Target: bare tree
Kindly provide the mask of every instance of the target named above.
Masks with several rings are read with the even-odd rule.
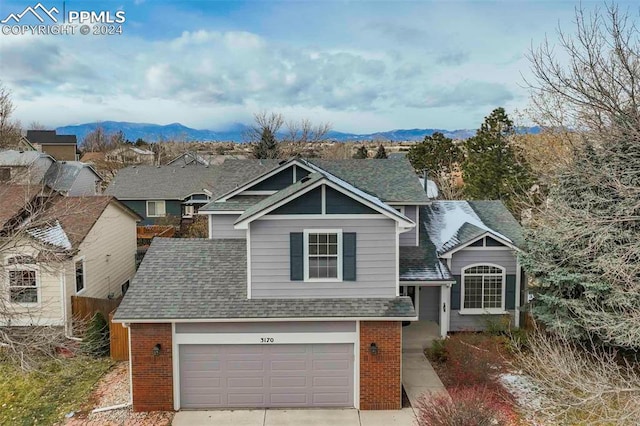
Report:
[[[108,134],[102,126],[98,125],[94,130],[86,135],[83,140],[82,143],[83,150],[86,152],[101,152],[105,153],[115,148],[113,139],[112,135]]]
[[[15,111],[15,106],[13,103],[11,96],[11,91],[8,89],[0,82],[0,148],[4,147],[15,146],[21,137],[20,130],[20,123],[12,119],[13,112]]]
[[[522,408],[535,412],[536,416],[546,424],[570,424],[593,425],[609,424],[622,425],[636,425],[640,416],[640,375],[634,365],[628,362],[612,349],[599,347],[591,342],[581,345],[557,335],[553,336],[536,329],[529,337],[527,346],[516,353],[516,366],[532,380],[538,395],[538,398],[528,398],[523,402],[530,405]]]
[[[606,6],[604,11],[597,7],[591,14],[580,8],[576,8],[575,31],[571,33],[558,29],[559,42],[556,46],[547,39],[537,48],[532,48],[529,55],[535,80],[527,82],[532,90],[532,103],[536,113],[534,117],[543,125],[550,128],[595,133],[602,142],[626,136],[640,141],[640,41],[637,26],[628,14],[619,10],[618,6],[613,3]]]

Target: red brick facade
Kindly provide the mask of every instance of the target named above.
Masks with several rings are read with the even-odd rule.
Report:
[[[402,336],[401,322],[383,321],[361,321],[360,326],[360,410],[380,410],[401,409],[402,402],[401,379]],[[376,343],[378,350],[377,354],[371,354],[370,349],[371,343]]]
[[[131,324],[130,328],[133,389],[133,411],[173,411],[173,376],[172,353],[172,331],[171,324],[165,323],[157,324]],[[154,347],[158,342],[161,346],[160,355],[154,355]]]

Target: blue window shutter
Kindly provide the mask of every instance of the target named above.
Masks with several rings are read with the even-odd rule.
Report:
[[[304,280],[304,262],[303,255],[304,251],[303,244],[303,233],[290,233],[290,279],[293,281],[300,281]]]
[[[516,275],[508,275],[506,276],[505,307],[507,310],[511,310],[515,309],[515,304],[516,296],[515,287]]]
[[[456,283],[452,285],[451,292],[451,309],[454,310],[459,310],[460,308],[460,300],[461,294],[460,296],[461,286],[461,276],[459,275],[455,275],[454,277],[456,281]]]
[[[343,233],[343,281],[356,281],[356,233]]]

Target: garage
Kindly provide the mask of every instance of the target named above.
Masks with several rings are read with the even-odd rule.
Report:
[[[243,344],[180,344],[178,349],[179,355],[180,408],[195,409],[227,407],[354,407],[354,345],[349,343],[322,343],[318,344],[275,344],[271,345]]]

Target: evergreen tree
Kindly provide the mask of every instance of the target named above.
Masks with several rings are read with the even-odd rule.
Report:
[[[510,207],[514,207],[511,203],[514,194],[526,192],[534,182],[525,160],[518,159],[514,148],[510,143],[510,138],[514,132],[513,124],[503,108],[497,108],[486,118],[475,135],[464,142],[466,157],[462,164],[465,195],[472,199],[484,199],[503,200]]]
[[[445,137],[441,132],[436,132],[432,135],[426,136],[422,142],[412,146],[407,154],[407,158],[411,163],[416,171],[426,171],[434,176],[443,175],[450,175],[455,165],[462,161],[463,157],[460,148],[454,143],[452,139]]]
[[[260,139],[257,143],[253,145],[253,154],[255,158],[260,159],[275,159],[279,158],[279,149],[278,142],[274,134],[269,127],[264,127],[262,131]]]
[[[367,159],[368,157],[368,151],[365,145],[359,146],[356,152],[353,156],[354,159]]]
[[[388,157],[385,149],[383,145],[381,143],[378,148],[374,157],[376,159],[387,159]]]
[[[550,329],[579,339],[589,337],[613,346],[636,350],[640,349],[640,205],[640,144],[626,141],[598,145],[588,143],[576,152],[573,166],[565,170],[550,191],[548,207],[542,212],[536,227],[528,233],[528,250],[522,257],[524,268],[537,280],[537,295],[532,309],[535,316]]]

